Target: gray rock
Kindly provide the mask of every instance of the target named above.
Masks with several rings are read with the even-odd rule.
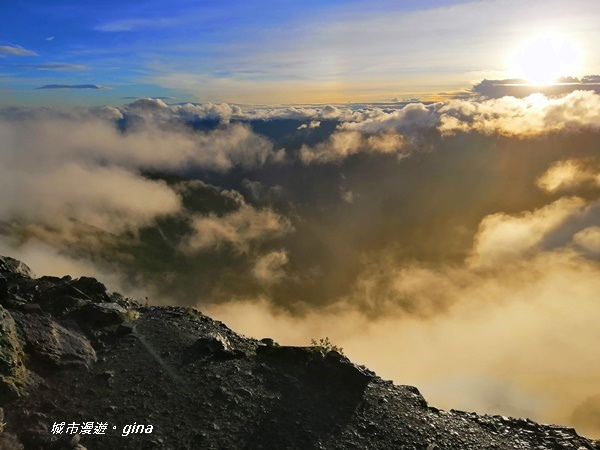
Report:
[[[104,326],[117,325],[127,320],[127,310],[115,303],[88,303],[73,313],[78,322],[83,323],[93,328],[104,327]]]
[[[197,340],[194,345],[196,349],[210,353],[214,353],[222,351],[226,351],[230,350],[230,344],[227,338],[219,334],[214,334],[207,337],[202,337]]]
[[[23,332],[30,354],[40,362],[47,363],[55,367],[63,367],[73,365],[84,365],[88,367],[97,360],[95,351],[85,336],[81,333],[75,330],[67,328],[47,317],[35,315],[28,315],[25,319],[18,321]]]
[[[246,357],[245,352],[239,349],[234,349],[227,338],[219,333],[215,333],[208,336],[199,338],[191,347],[191,351],[189,357],[193,358],[198,355],[203,356],[211,356],[217,359],[238,359]]]
[[[111,301],[111,300],[107,292],[106,286],[94,278],[84,276],[70,282],[71,288],[75,290],[84,294],[87,298],[104,302],[107,301]]]
[[[7,310],[0,306],[0,400],[2,401],[17,397],[24,395],[28,380],[28,374],[23,362],[24,353],[21,345],[18,339],[17,331],[14,319]]]
[[[9,293],[8,288],[8,281],[5,276],[4,276],[0,274],[0,300],[5,299],[7,298]]]
[[[15,259],[8,257],[4,256],[0,256],[0,273],[5,274],[10,274],[28,278],[35,278],[35,275],[27,265]]]
[[[117,334],[123,335],[132,333],[134,330],[134,324],[130,322],[125,322],[120,324],[119,324],[117,328]]]
[[[261,338],[259,342],[263,345],[269,347],[273,347],[275,344],[274,340],[271,338]]]

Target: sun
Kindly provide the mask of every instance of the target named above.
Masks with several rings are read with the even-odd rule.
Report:
[[[534,85],[547,85],[555,83],[560,76],[579,76],[581,61],[581,53],[580,48],[575,41],[565,34],[554,32],[544,32],[531,37],[521,44],[512,54],[509,63],[509,69],[517,78],[521,78]]]

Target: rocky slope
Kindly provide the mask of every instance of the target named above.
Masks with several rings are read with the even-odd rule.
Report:
[[[151,449],[376,449],[437,450],[484,449],[587,450],[600,449],[600,443],[579,436],[573,429],[552,425],[541,425],[528,420],[453,411],[442,411],[428,405],[415,387],[394,385],[336,352],[320,348],[279,346],[270,339],[257,340],[244,337],[193,308],[143,306],[134,300],[106,291],[106,287],[93,278],[35,277],[24,263],[0,256],[0,414],[0,449]]]

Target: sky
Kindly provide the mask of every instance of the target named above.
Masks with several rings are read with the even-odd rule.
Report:
[[[0,12],[0,254],[23,260],[39,275],[96,276],[112,290],[158,305],[195,306],[235,330],[256,338],[271,337],[284,344],[305,345],[326,335],[353,360],[400,384],[416,385],[433,406],[525,417],[570,425],[591,436],[600,437],[600,364],[594,344],[600,340],[600,127],[600,2],[590,0],[556,1],[296,1],[214,2],[21,0],[4,3]]]
[[[245,104],[384,102],[394,99],[437,99],[465,91],[484,79],[503,79],[515,76],[511,53],[537,33],[558,32],[567,37],[580,60],[576,67],[565,67],[579,73],[560,73],[564,76],[580,76],[600,73],[600,57],[594,47],[599,40],[600,5],[594,0],[521,2],[512,0],[458,1],[449,0],[405,1],[273,1],[269,0],[214,2],[181,0],[173,3],[162,0],[118,2],[112,1],[21,0],[3,5],[0,24],[0,103],[9,105],[94,105],[127,103],[127,97],[162,97],[171,102],[223,102]]]

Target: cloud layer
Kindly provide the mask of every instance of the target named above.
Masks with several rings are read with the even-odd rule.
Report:
[[[3,252],[28,259],[37,273],[84,268],[96,272],[115,286],[165,303],[196,304],[249,334],[300,344],[327,335],[359,362],[368,364],[384,376],[422,387],[433,404],[579,424],[589,433],[600,432],[577,418],[574,412],[599,391],[591,380],[599,368],[588,346],[600,338],[593,320],[600,312],[596,297],[600,268],[600,156],[597,144],[600,133],[600,96],[589,90],[554,98],[541,96],[370,107],[243,108],[225,104],[167,104],[159,99],[139,99],[122,107],[75,109],[4,108],[0,113],[0,246]]]

